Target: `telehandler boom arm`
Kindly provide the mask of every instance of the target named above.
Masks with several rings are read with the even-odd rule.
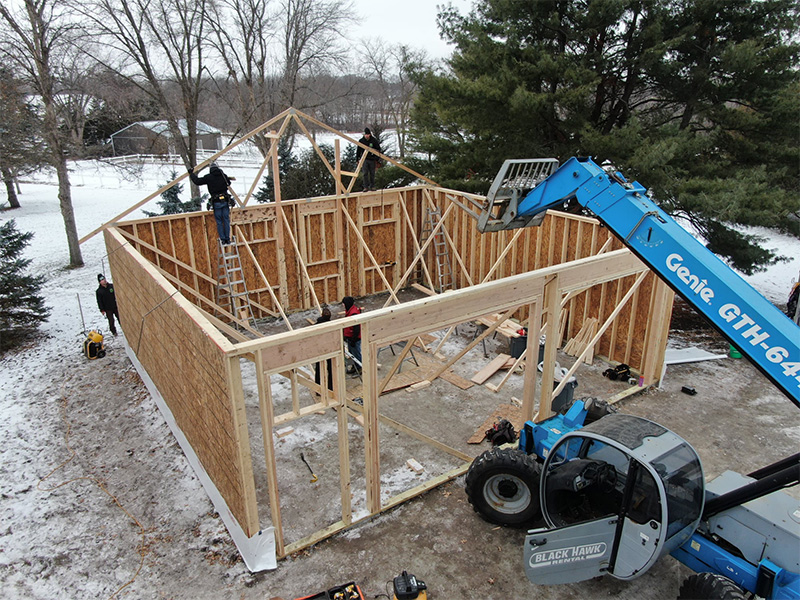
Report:
[[[644,262],[681,296],[703,315],[735,346],[753,362],[796,405],[800,408],[800,328],[648,198],[645,188],[637,182],[629,182],[612,168],[602,168],[588,158],[571,158],[518,199],[505,205],[493,197],[487,197],[487,206],[478,223],[480,231],[493,231],[538,225],[548,209],[560,207],[571,199],[592,212]],[[514,188],[513,180],[497,185],[504,178],[502,169],[492,189],[508,195]]]

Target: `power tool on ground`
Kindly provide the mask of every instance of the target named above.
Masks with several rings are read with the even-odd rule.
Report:
[[[417,578],[413,575],[404,570],[401,575],[394,578],[393,582],[394,592],[394,596],[393,600],[427,600],[427,587],[425,583]]]
[[[104,357],[106,353],[103,342],[103,335],[97,330],[93,330],[88,333],[83,345],[83,350],[86,357],[91,360]]]

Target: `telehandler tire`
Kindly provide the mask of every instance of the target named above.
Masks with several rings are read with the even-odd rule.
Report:
[[[541,516],[539,497],[540,466],[535,458],[517,449],[504,449],[496,448],[485,452],[474,460],[466,476],[466,492],[473,509],[484,519],[490,523],[518,528],[526,527]]]
[[[747,597],[741,588],[729,579],[719,574],[708,572],[696,573],[688,577],[681,586],[679,591],[678,600],[743,600]]]

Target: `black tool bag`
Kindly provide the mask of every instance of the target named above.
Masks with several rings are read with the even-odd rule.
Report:
[[[606,369],[603,373],[604,376],[612,380],[620,380],[625,381],[629,378],[631,373],[630,368],[627,364],[622,363],[612,368]]]
[[[507,419],[502,419],[485,432],[486,437],[492,442],[493,447],[508,443],[515,442],[517,435],[513,426]]]

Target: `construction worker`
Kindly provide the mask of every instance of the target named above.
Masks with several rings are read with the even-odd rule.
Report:
[[[331,321],[331,310],[326,306],[322,308],[320,316],[316,320],[315,324],[325,323]],[[327,359],[327,386],[328,390],[333,391],[333,382],[332,359]],[[322,364],[318,361],[315,365],[315,383],[320,384],[321,380],[320,365]]]
[[[234,179],[227,176],[219,167],[215,161],[209,165],[209,173],[202,177],[198,177],[191,167],[188,171],[192,182],[197,186],[206,185],[210,196],[209,209],[213,209],[219,238],[223,245],[230,244],[230,209],[234,204],[228,188]]]
[[[355,360],[351,368],[346,371],[351,374],[360,374],[362,366],[361,343],[361,329],[360,324],[343,328],[343,335],[344,339],[347,344],[349,353]],[[348,296],[342,299],[342,303],[345,309],[345,317],[357,315],[361,313],[360,307],[356,306],[353,297]]]
[[[363,168],[364,169],[363,182],[363,191],[375,190],[375,175],[376,169],[379,164],[380,160],[377,154],[369,152],[365,160]],[[359,141],[359,143],[369,147],[380,153],[381,151],[380,143],[377,138],[371,134],[371,130],[367,127],[364,131],[364,135]],[[357,149],[357,160],[360,162],[362,156],[365,151],[360,145]]]
[[[800,324],[800,312],[798,309],[798,300],[800,297],[800,281],[794,283],[791,289],[787,303],[787,307],[786,312],[787,316],[795,322]]]
[[[96,291],[96,297],[98,306],[101,313],[108,319],[109,329],[114,336],[117,336],[117,331],[115,326],[114,317],[121,325],[113,284],[108,282],[102,273],[97,275],[99,285]]]

